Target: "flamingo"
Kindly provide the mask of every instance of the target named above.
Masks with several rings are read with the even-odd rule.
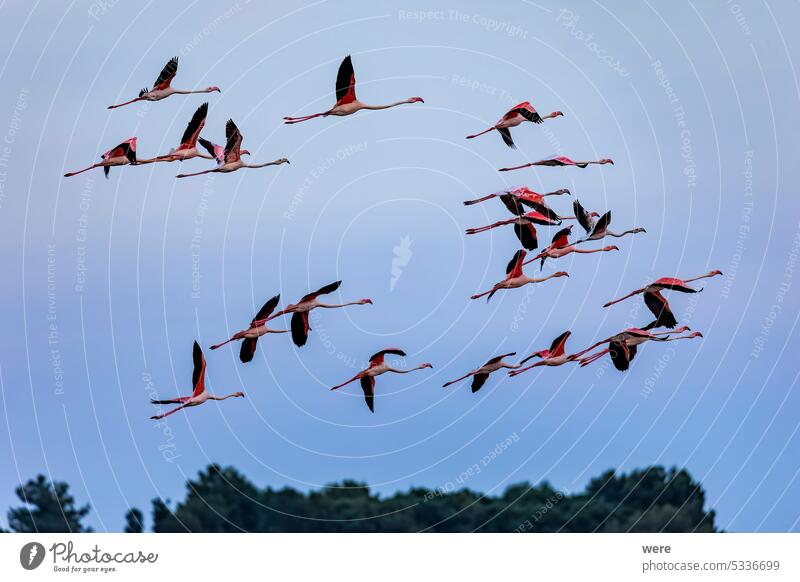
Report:
[[[326,304],[319,301],[317,297],[337,291],[342,282],[336,281],[302,297],[297,304],[290,304],[284,309],[255,323],[259,325],[284,314],[292,313],[291,326],[292,337],[296,346],[300,347],[304,346],[308,338],[309,326],[309,312],[316,308],[339,308],[354,305],[372,304],[371,299],[362,299],[341,304]]]
[[[541,194],[531,190],[526,186],[518,186],[513,188],[496,192],[480,198],[463,202],[464,205],[473,205],[496,197],[500,199],[510,212],[517,215],[524,214],[523,205],[535,210],[541,214],[555,220],[561,219],[558,214],[545,204],[544,198],[549,196],[571,194],[568,189],[560,189],[549,193]]]
[[[408,369],[400,369],[394,368],[387,364],[384,360],[385,355],[390,354],[405,357],[406,353],[402,350],[395,348],[387,348],[376,353],[369,358],[369,365],[366,369],[361,371],[349,380],[331,388],[331,390],[336,390],[356,380],[360,380],[361,385],[366,403],[370,411],[374,413],[374,399],[375,377],[386,372],[390,372],[404,374],[418,370],[432,367],[431,363],[424,363],[416,367]]]
[[[224,156],[218,166],[212,169],[198,172],[183,174],[179,174],[175,177],[181,178],[201,175],[214,172],[229,173],[237,170],[241,168],[250,168],[252,169],[275,165],[279,165],[289,163],[289,159],[281,158],[268,163],[256,164],[247,164],[241,160],[241,154],[250,153],[245,150],[241,150],[241,144],[243,140],[243,136],[231,118],[226,125],[226,145],[224,149]],[[200,143],[219,161],[219,147],[200,138]]]
[[[606,303],[602,307],[608,307],[638,294],[644,294],[644,302],[657,319],[643,328],[647,330],[656,327],[666,327],[671,328],[677,325],[677,321],[670,309],[669,304],[660,292],[664,290],[671,290],[686,293],[699,293],[703,288],[697,289],[687,286],[690,282],[723,274],[718,270],[713,270],[705,274],[684,280],[668,277],[663,277],[618,299]]]
[[[572,361],[576,361],[581,356],[583,352],[567,355],[565,351],[566,342],[572,332],[568,330],[563,333],[553,340],[549,349],[546,349],[535,352],[522,360],[516,370],[509,371],[509,376],[515,376],[538,366],[560,366]],[[540,361],[524,368],[520,367],[527,361],[536,357],[540,358]]]
[[[569,276],[567,272],[560,271],[542,278],[531,278],[524,275],[523,270],[523,264],[526,254],[526,250],[518,250],[508,264],[506,269],[507,277],[502,281],[498,283],[489,291],[471,296],[471,299],[477,299],[483,296],[487,296],[487,303],[499,289],[509,289],[518,288],[531,283],[540,283],[552,278]]]
[[[514,224],[514,232],[524,248],[528,250],[535,250],[538,246],[538,236],[534,224],[545,225],[551,226],[560,224],[560,220],[555,220],[534,210],[518,215],[513,218],[496,222],[486,226],[466,229],[466,234],[470,235],[482,232],[498,227],[510,224]]]
[[[138,97],[123,103],[116,105],[109,106],[108,109],[113,109],[117,108],[140,101],[159,101],[168,97],[174,94],[188,94],[220,92],[220,87],[213,86],[198,90],[180,90],[172,88],[171,83],[177,72],[178,64],[178,57],[173,57],[164,67],[155,82],[152,90],[145,88],[141,90]]]
[[[620,233],[616,233],[609,230],[609,226],[611,221],[611,211],[608,211],[595,221],[596,213],[587,213],[578,200],[574,200],[573,205],[575,216],[579,223],[587,233],[587,236],[579,240],[574,244],[595,240],[599,240],[607,236],[619,238],[629,234],[646,233],[646,229],[639,227],[633,228]]]
[[[236,392],[223,396],[215,396],[206,391],[205,380],[206,362],[199,344],[195,341],[193,347],[193,359],[194,365],[192,382],[193,386],[193,394],[190,396],[164,400],[151,400],[152,404],[160,405],[167,404],[179,404],[181,405],[163,414],[149,417],[156,420],[166,417],[184,408],[198,406],[209,400],[215,400],[220,401],[235,397],[244,397],[244,392]]]
[[[544,263],[547,258],[560,258],[572,253],[583,254],[588,254],[600,252],[619,251],[618,247],[613,245],[591,250],[583,250],[577,248],[576,243],[570,245],[568,238],[572,229],[572,225],[558,231],[554,236],[550,245],[537,255],[522,264],[525,265],[535,261],[541,259],[540,270],[543,268]]]
[[[512,148],[516,148],[510,133],[510,128],[515,127],[526,121],[541,124],[547,119],[563,116],[562,111],[555,111],[542,117],[528,101],[518,104],[507,112],[496,124],[489,128],[476,134],[467,136],[466,139],[471,139],[492,131],[497,130],[506,145]]]
[[[474,377],[471,386],[472,393],[479,391],[483,386],[491,373],[504,368],[509,369],[515,369],[520,368],[520,365],[515,365],[504,363],[504,358],[516,355],[516,352],[509,353],[493,357],[482,366],[453,381],[446,382],[442,387],[447,387],[453,384],[457,383],[470,377]]]
[[[421,97],[414,97],[385,105],[367,105],[357,99],[355,90],[356,84],[353,67],[350,54],[344,58],[340,65],[337,76],[336,85],[336,103],[331,109],[320,113],[298,117],[284,117],[285,123],[290,124],[298,123],[322,116],[323,117],[331,115],[338,116],[347,116],[363,109],[370,110],[379,110],[386,109],[409,103],[424,102]]]
[[[92,165],[81,170],[64,174],[64,177],[70,177],[98,167],[102,167],[106,178],[109,178],[110,166],[118,166],[132,164],[136,164],[136,149],[137,137],[132,137],[104,153],[100,158],[104,161]]]
[[[238,340],[243,340],[240,351],[240,358],[241,362],[246,363],[252,361],[255,353],[258,338],[269,333],[288,333],[290,330],[277,330],[267,327],[264,322],[274,310],[278,303],[280,295],[276,295],[265,303],[257,313],[251,322],[249,328],[238,332],[229,339],[221,343],[211,346],[210,349],[215,350],[225,345],[230,342]]]
[[[690,331],[686,325],[675,330],[660,332],[652,332],[637,328],[631,328],[595,344],[580,353],[586,353],[607,342],[609,347],[580,360],[581,367],[588,365],[608,353],[617,369],[623,371],[628,369],[637,352],[637,346],[649,341],[655,341],[664,342],[703,337],[699,331],[683,336],[668,337],[672,334],[677,334]]]
[[[596,164],[600,165],[609,164],[614,164],[613,160],[605,158],[595,161],[575,161],[565,156],[560,156],[533,162],[518,166],[505,168],[500,168],[499,171],[508,171],[526,168],[533,166],[576,166],[581,168],[585,168],[591,164]]]
[[[208,102],[201,105],[194,113],[183,134],[180,145],[176,148],[172,148],[168,154],[155,157],[151,159],[138,160],[137,164],[142,164],[158,162],[170,162],[187,160],[198,157],[206,159],[215,159],[213,153],[209,155],[202,153],[196,146],[200,134],[205,125],[208,109]]]

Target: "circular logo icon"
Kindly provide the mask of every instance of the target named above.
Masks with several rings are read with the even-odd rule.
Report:
[[[45,549],[43,545],[37,542],[29,542],[23,546],[20,552],[20,562],[23,568],[27,570],[33,570],[40,566],[45,557]]]

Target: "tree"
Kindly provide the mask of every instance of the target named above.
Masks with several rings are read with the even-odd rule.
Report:
[[[131,508],[125,515],[126,524],[124,530],[125,533],[142,533],[143,529],[143,514],[138,508]]]
[[[92,531],[81,523],[90,510],[90,506],[76,507],[74,498],[69,494],[69,485],[64,482],[50,482],[43,475],[39,475],[35,480],[30,480],[24,485],[17,487],[15,493],[24,506],[10,509],[8,516],[9,525],[12,531],[23,533],[75,533]]]

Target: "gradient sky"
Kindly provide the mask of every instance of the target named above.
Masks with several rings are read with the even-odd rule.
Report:
[[[791,28],[800,18],[797,3],[675,2],[666,3],[530,2],[307,3],[213,2],[0,3],[0,235],[3,245],[0,467],[0,526],[17,484],[41,472],[70,483],[78,500],[93,504],[89,522],[97,530],[119,531],[129,505],[148,510],[151,497],[181,498],[185,479],[209,462],[234,465],[259,485],[314,487],[345,478],[365,479],[383,494],[417,485],[499,492],[511,482],[544,480],[572,492],[609,467],[627,470],[652,464],[685,467],[703,483],[721,528],[738,531],[800,530],[800,404],[798,352],[800,221],[797,169],[800,88],[794,66],[800,44]],[[499,280],[518,243],[510,229],[466,237],[463,229],[507,217],[499,202],[467,207],[460,202],[520,183],[542,192],[567,186],[589,209],[613,209],[613,228],[646,227],[647,233],[617,241],[622,252],[565,258],[544,268],[569,270],[571,278],[499,294],[488,304],[468,298]],[[601,304],[660,276],[690,277],[715,268],[724,271],[698,295],[668,297],[680,321],[705,334],[702,340],[643,346],[631,370],[621,374],[607,363],[539,370],[514,379],[496,374],[477,395],[467,385],[440,387],[502,351],[530,354],[569,328],[571,350],[650,319],[639,298],[604,310]],[[207,404],[154,426],[149,398],[189,394],[193,340],[207,347],[246,325],[261,303],[279,291],[285,303],[338,278],[344,281],[334,300],[371,297],[375,305],[314,313],[308,346],[297,350],[286,335],[262,339],[255,362],[240,365],[237,346],[207,353],[210,389],[222,393],[244,387],[247,399]],[[207,97],[210,104],[205,137],[220,143],[227,118],[235,119],[255,162],[287,156],[292,165],[177,181],[178,163],[112,169],[109,181],[98,170],[65,180],[62,173],[91,164],[104,150],[136,134],[141,158],[176,146],[190,116]],[[338,63],[352,53],[361,100],[377,104],[420,95],[426,103],[285,127],[282,116],[312,113],[330,107]],[[431,361],[434,370],[378,378],[375,415],[368,413],[357,385],[336,394],[327,389],[351,376],[378,349],[395,346],[407,350],[406,366]],[[181,56],[176,88],[222,87],[222,94],[182,96],[108,112],[106,106],[135,96],[174,54]],[[565,117],[513,130],[519,150],[508,150],[496,134],[464,140],[525,99],[542,111],[563,110]],[[495,169],[554,154],[581,159],[613,158],[617,165],[499,172]],[[480,462],[509,437],[513,443],[487,463]],[[551,204],[568,215],[571,197],[552,199]],[[194,172],[210,165],[195,159],[181,169]]]

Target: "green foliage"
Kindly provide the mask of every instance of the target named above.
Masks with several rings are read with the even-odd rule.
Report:
[[[125,518],[126,524],[124,530],[125,533],[142,533],[143,529],[143,514],[138,508],[132,508],[126,513]]]
[[[23,533],[69,533],[86,532],[91,530],[81,524],[81,520],[90,512],[90,506],[76,507],[74,498],[69,494],[69,484],[62,482],[50,482],[43,475],[39,475],[35,480],[29,480],[26,484],[16,488],[15,493],[24,506],[10,509],[8,515],[9,525],[12,531]]]
[[[371,493],[366,484],[352,481],[329,485],[320,490],[303,493],[290,488],[260,490],[234,469],[211,465],[187,483],[186,497],[171,510],[167,501],[153,500],[153,530],[159,532],[411,532],[422,531],[445,532],[595,532],[670,532],[715,532],[714,511],[704,512],[705,495],[699,484],[693,481],[686,471],[653,467],[624,474],[609,471],[591,481],[583,492],[568,495],[545,482],[536,486],[524,483],[509,486],[500,496],[486,496],[470,490],[445,491],[416,488],[383,498]]]

